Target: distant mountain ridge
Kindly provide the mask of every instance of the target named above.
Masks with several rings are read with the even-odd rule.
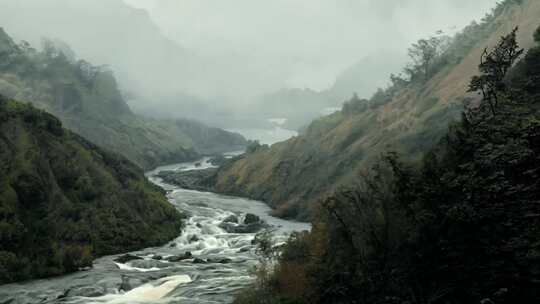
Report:
[[[83,60],[76,60],[65,55],[65,45],[58,46],[54,41],[45,41],[44,51],[37,51],[27,44],[18,45],[0,28],[0,94],[19,100],[32,102],[38,107],[52,113],[60,118],[67,127],[95,143],[103,147],[122,154],[145,169],[150,169],[162,164],[191,160],[208,153],[221,153],[233,150],[240,150],[246,145],[246,141],[242,136],[193,122],[183,121],[148,119],[134,114],[125,101],[114,76],[107,68],[94,66]]]

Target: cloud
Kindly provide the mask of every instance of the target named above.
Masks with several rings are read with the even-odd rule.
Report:
[[[167,35],[189,48],[208,55],[226,58],[228,54],[245,58],[246,63],[261,73],[268,72],[269,67],[281,70],[285,85],[313,87],[319,89],[329,86],[339,71],[379,49],[403,51],[414,41],[440,29],[445,30],[455,27],[461,28],[474,19],[481,18],[495,4],[496,0],[305,0],[140,0],[125,0],[129,3],[150,8],[151,16]]]

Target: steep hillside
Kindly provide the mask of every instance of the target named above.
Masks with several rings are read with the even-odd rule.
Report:
[[[303,135],[269,147],[259,147],[222,168],[210,183],[220,192],[245,195],[265,201],[275,208],[277,215],[305,219],[309,217],[312,202],[355,180],[362,169],[383,151],[390,149],[398,151],[410,159],[416,158],[439,140],[446,130],[449,122],[459,117],[464,103],[476,102],[478,95],[466,93],[469,79],[477,72],[477,64],[481,54],[487,46],[494,45],[500,37],[516,26],[520,27],[518,40],[522,47],[529,48],[533,43],[532,36],[539,22],[537,18],[540,14],[540,2],[532,0],[517,1],[509,0],[500,5],[480,23],[473,23],[452,39],[450,44],[431,67],[428,79],[417,72],[408,79],[393,79],[394,83],[391,87],[374,95],[370,100],[353,99],[345,105],[342,111],[314,121]]]
[[[23,104],[0,97],[0,192],[0,283],[60,274],[91,265],[93,258],[101,255],[117,253],[162,244],[177,236],[180,232],[182,215],[167,201],[161,189],[147,181],[141,169],[123,157],[106,151],[70,131],[63,129],[60,121],[53,116],[28,104]]]
[[[540,298],[540,229],[540,81],[540,27],[535,35],[536,45],[525,54],[516,42],[515,31],[511,31],[485,53],[477,76],[471,80],[471,89],[484,91],[476,106],[465,110],[461,119],[451,124],[442,140],[426,153],[421,161],[404,162],[397,153],[386,153],[366,171],[362,181],[346,189],[342,189],[321,202],[313,220],[312,231],[294,234],[273,261],[269,244],[273,238],[262,234],[258,240],[262,263],[257,272],[257,280],[236,299],[235,304],[261,303],[260,298],[267,303],[321,304],[326,303],[390,304],[419,303],[446,304],[497,304],[536,303]]]
[[[145,169],[151,168],[160,164],[184,161],[197,157],[200,153],[236,150],[245,145],[245,140],[236,134],[221,131],[220,142],[213,146],[214,134],[216,130],[197,123],[190,124],[184,121],[158,121],[143,118],[132,113],[121,94],[113,74],[105,67],[96,67],[85,61],[75,59],[68,47],[58,42],[46,41],[42,52],[38,52],[26,43],[17,44],[0,28],[0,93],[15,99],[32,102],[38,107],[52,113],[61,119],[65,126],[100,146],[122,154]],[[195,134],[191,131],[195,128],[201,130]]]

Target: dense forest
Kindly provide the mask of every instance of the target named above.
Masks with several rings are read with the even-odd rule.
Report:
[[[451,124],[442,140],[418,161],[406,160],[397,152],[386,152],[368,169],[362,171],[360,182],[353,186],[342,188],[316,205],[312,232],[293,234],[281,254],[272,251],[272,236],[264,233],[257,238],[263,263],[258,268],[255,287],[238,295],[236,303],[481,303],[533,303],[540,299],[540,187],[538,183],[540,176],[540,28],[534,35],[537,45],[525,53],[516,42],[517,29],[500,39],[495,47],[482,53],[479,66],[480,74],[470,80],[469,90],[480,93],[481,99],[467,107],[459,121]]]
[[[14,101],[0,96],[0,284],[9,282],[62,274],[90,266],[96,257],[162,244],[177,236],[181,230],[183,216],[166,199],[163,190],[148,181],[139,167],[121,156],[98,147],[80,136],[63,128],[61,122],[53,116],[28,104]]]

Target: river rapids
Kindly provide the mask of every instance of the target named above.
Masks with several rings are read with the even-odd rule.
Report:
[[[247,199],[182,189],[162,182],[155,174],[163,170],[191,170],[212,167],[207,158],[195,162],[162,167],[146,174],[150,180],[167,190],[169,200],[175,207],[189,215],[184,228],[177,238],[161,247],[148,248],[130,253],[143,259],[120,263],[115,261],[120,255],[102,257],[94,261],[94,266],[90,269],[63,276],[0,286],[0,304],[60,303],[87,304],[94,303],[98,304],[175,303],[189,304],[200,303],[231,303],[236,292],[252,283],[251,271],[257,262],[255,247],[252,243],[255,233],[229,233],[218,226],[223,220],[233,215],[241,219],[248,213],[255,214],[274,229],[277,242],[284,242],[292,231],[310,230],[309,224],[288,221],[269,216],[270,209],[264,203]],[[183,255],[188,251],[194,257],[177,262],[168,262],[167,257]],[[198,263],[195,259],[206,261],[211,260],[216,262]]]

